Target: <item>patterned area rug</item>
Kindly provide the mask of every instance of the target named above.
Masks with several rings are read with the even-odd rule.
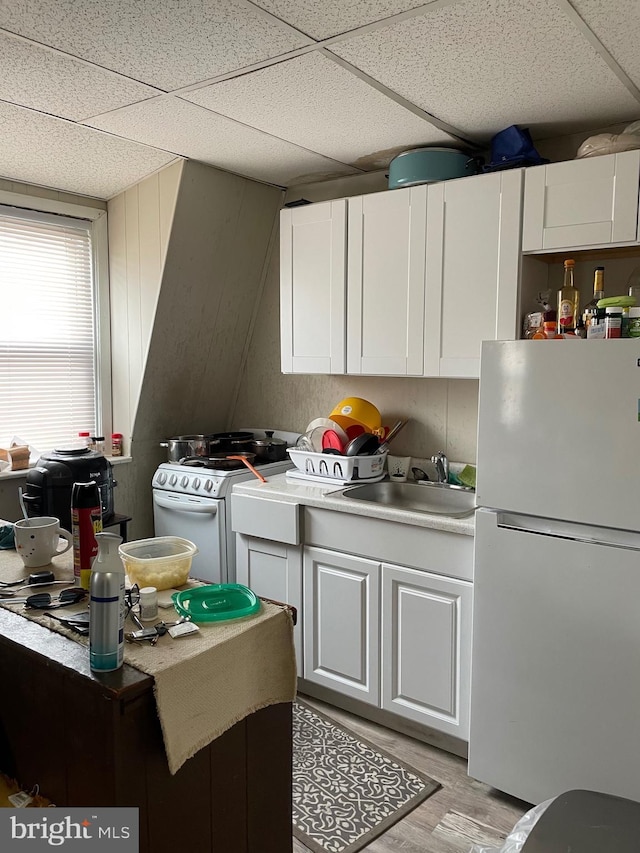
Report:
[[[410,767],[400,764],[396,759],[301,701],[294,702],[293,745],[293,834],[314,853],[356,853],[422,802],[440,787],[439,783]]]

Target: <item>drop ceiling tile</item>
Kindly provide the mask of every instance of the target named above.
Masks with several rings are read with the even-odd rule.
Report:
[[[387,97],[331,60],[317,53],[312,53],[183,95],[189,100],[214,111],[334,159],[365,169],[382,169],[399,150],[426,144],[452,144],[453,138]]]
[[[123,137],[140,141],[241,175],[284,186],[300,182],[310,176],[319,178],[354,173],[354,169],[239,123],[173,96],[163,96],[93,118],[87,123]]]
[[[0,76],[0,99],[9,102],[72,120],[78,120],[157,95],[157,90],[70,57],[15,36],[0,32],[0,52],[2,72]]]
[[[352,0],[346,4],[343,0],[286,0],[256,0],[257,4],[279,18],[294,26],[315,39],[321,39],[352,30],[356,28],[426,4],[434,0]]]
[[[637,0],[607,0],[603,4],[602,0],[573,0],[572,5],[581,17],[633,81],[640,88],[640,5]]]
[[[0,122],[2,129],[0,136],[0,175],[4,178],[105,199],[109,198],[175,159],[173,155],[105,134],[77,124],[0,101]]]
[[[165,3],[154,0],[110,0],[104,3],[93,0],[41,0],[36,4],[23,0],[0,3],[0,27],[54,47],[159,88],[169,90],[204,80],[310,43],[308,38],[283,24],[271,20],[244,0],[175,0]]]
[[[332,45],[331,50],[429,112],[468,133],[490,135],[514,122],[529,126],[534,136],[558,134],[633,117],[639,112],[637,103],[586,40],[552,0],[468,0]]]

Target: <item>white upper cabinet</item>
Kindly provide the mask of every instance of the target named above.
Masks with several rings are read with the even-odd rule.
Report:
[[[280,266],[281,270],[281,368],[284,373],[344,374],[345,370],[346,233],[346,199],[281,210]]]
[[[640,150],[534,167],[526,170],[522,251],[536,252],[630,243],[636,243],[638,239],[638,198],[640,167]]]
[[[382,192],[348,199],[347,322],[347,374],[410,376],[423,376],[424,349],[425,263],[427,186]]]
[[[513,339],[518,337],[518,300],[522,182],[522,170],[514,170],[443,182],[430,186],[428,198],[426,265],[426,315],[424,376],[479,377],[480,348],[482,340]]]
[[[284,210],[281,215],[281,319],[283,372],[335,374],[477,378],[482,340],[518,338],[518,298],[520,267],[523,170],[514,170],[371,194]]]

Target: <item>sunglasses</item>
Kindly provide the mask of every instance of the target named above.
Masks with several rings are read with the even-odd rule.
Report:
[[[51,594],[46,592],[33,594],[23,599],[15,599],[11,600],[10,604],[20,603],[24,603],[25,607],[31,609],[55,609],[71,605],[81,601],[87,596],[88,591],[82,588],[77,587],[73,587],[62,590],[56,598],[52,597]]]

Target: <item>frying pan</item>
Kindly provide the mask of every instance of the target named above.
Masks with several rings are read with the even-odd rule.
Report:
[[[221,470],[236,470],[241,468],[247,462],[252,463],[255,459],[256,453],[243,452],[241,453],[218,453],[210,454],[208,458],[216,461],[215,467]]]
[[[361,455],[371,455],[375,454],[379,447],[379,439],[371,433],[365,433],[359,435],[355,438],[351,440],[345,449],[344,453],[347,457],[351,457]]]

